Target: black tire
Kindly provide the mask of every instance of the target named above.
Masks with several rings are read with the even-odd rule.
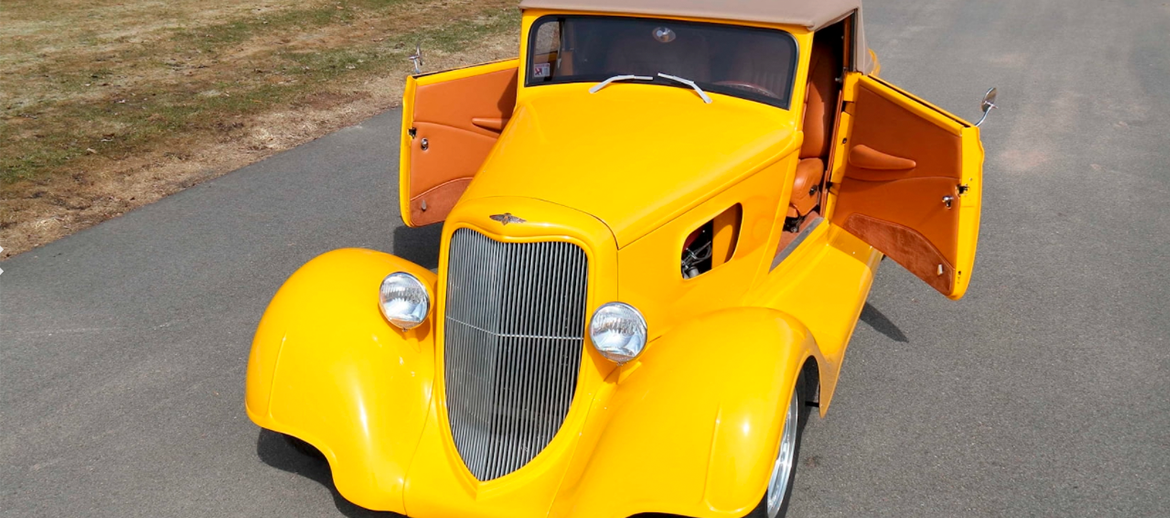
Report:
[[[324,455],[312,445],[298,438],[285,434],[281,434],[289,445],[300,454],[318,460],[324,460]]]
[[[797,422],[795,444],[792,462],[793,467],[789,473],[785,491],[777,514],[773,517],[769,517],[767,510],[767,493],[766,491],[760,502],[745,518],[780,518],[786,515],[792,494],[796,472],[799,465],[800,447],[804,428],[808,421],[813,406],[809,404],[816,393],[816,365],[809,364],[811,368],[807,366],[799,377],[796,385],[797,411]]]

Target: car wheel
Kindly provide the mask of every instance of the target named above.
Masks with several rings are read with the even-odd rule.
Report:
[[[789,503],[798,462],[800,440],[811,409],[806,403],[809,392],[803,374],[798,381],[786,410],[785,422],[779,450],[773,462],[773,468],[764,497],[754,510],[744,518],[776,518],[785,516]]]
[[[312,445],[296,437],[286,434],[282,434],[286,442],[295,450],[299,453],[308,457],[315,459],[324,460],[324,455]]]

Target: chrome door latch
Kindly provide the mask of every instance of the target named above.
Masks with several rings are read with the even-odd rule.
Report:
[[[942,200],[947,209],[951,209],[955,198],[953,196],[947,195],[948,196],[944,196]]]

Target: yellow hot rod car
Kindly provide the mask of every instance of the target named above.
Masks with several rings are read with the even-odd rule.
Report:
[[[878,61],[865,43],[860,0],[524,0],[519,59],[412,77],[407,80],[400,149],[401,218],[410,226],[443,223],[438,273],[386,253],[357,249],[334,250],[305,264],[278,291],[258,326],[247,369],[246,410],[253,422],[318,450],[329,463],[339,494],[362,507],[419,517],[628,517],[650,512],[692,517],[780,516],[788,505],[802,428],[813,407],[824,415],[834,394],[845,350],[883,255],[892,258],[948,298],[959,299],[970,282],[979,224],[983,152],[977,127],[877,78]]]

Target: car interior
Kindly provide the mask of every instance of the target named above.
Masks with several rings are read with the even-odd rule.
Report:
[[[845,68],[847,19],[818,31],[815,35],[803,107],[802,131],[804,135],[790,200],[785,216],[783,232],[772,267],[775,267],[798,243],[798,237],[822,218],[823,195],[825,190],[835,128],[839,110]],[[774,91],[784,91],[790,82],[791,66],[787,58],[792,53],[773,47],[777,40],[757,40],[755,46],[736,49],[723,77],[731,78],[724,84],[741,84],[747,87],[759,87]],[[721,250],[715,238],[718,221],[712,220],[695,231],[685,240],[682,258],[683,278],[692,278],[709,270],[718,264],[708,259],[713,256],[731,256]]]
[[[692,79],[711,91],[730,90],[754,100],[782,100],[792,109],[802,102],[804,139],[799,155],[792,191],[773,267],[798,243],[799,236],[823,219],[822,207],[844,76],[849,18],[817,31],[811,53],[807,88],[803,100],[789,99],[796,55],[790,38],[782,38],[753,31],[722,30],[708,26],[648,20],[616,20],[584,17],[547,23],[537,29],[533,48],[538,49],[533,63],[548,63],[547,76],[535,79],[537,83],[605,78],[616,73],[650,75],[660,71]],[[719,223],[713,220],[697,228],[684,242],[681,265],[683,278],[693,278],[718,265],[710,258],[727,254],[716,245]]]
[[[779,260],[803,232],[820,220],[834,130],[839,110],[849,18],[815,33],[805,98],[789,100],[796,56],[793,39],[776,36],[774,31],[749,31],[640,20],[621,23],[587,16],[568,23],[563,19],[551,20],[538,28],[534,35],[533,66],[547,66],[548,77],[535,79],[539,82],[581,79],[595,75],[665,71],[744,94],[748,98],[775,101],[782,97],[793,108],[802,106],[804,139],[776,256]],[[411,212],[416,225],[441,221],[473,175],[478,163],[470,160],[465,164],[444,164],[438,168],[449,173],[439,178],[418,178],[412,183]],[[720,227],[712,220],[689,236],[683,251],[683,277],[692,277],[716,266],[710,257],[724,255],[725,251],[712,249]],[[448,103],[426,103],[424,97],[464,97],[472,92],[450,92],[463,82],[422,87],[417,94],[418,106],[444,106]],[[499,130],[488,131],[468,121],[467,138],[475,137],[482,152],[461,155],[485,156]],[[414,124],[432,140],[441,141],[435,133],[446,128],[429,123],[433,119],[453,117],[429,116],[420,109]],[[505,96],[514,100],[515,72],[491,73],[490,80],[501,83],[491,91],[506,91]],[[412,148],[412,159],[421,162],[453,154],[431,154]],[[505,122],[512,103],[501,103],[500,120]],[[478,120],[470,114],[458,120]]]
[[[961,222],[955,203],[966,191],[971,180],[964,177],[965,122],[916,99],[877,77],[865,76],[857,84],[855,96],[844,110],[850,114],[849,143],[836,134],[842,108],[843,73],[854,68],[853,18],[848,18],[815,32],[804,96],[792,99],[795,41],[777,31],[658,20],[603,20],[599,17],[558,16],[535,28],[530,44],[529,69],[522,77],[528,86],[561,82],[599,82],[616,74],[654,74],[664,68],[693,80],[707,90],[801,111],[803,140],[788,208],[783,209],[782,232],[771,264],[774,269],[825,219],[879,250],[946,295],[959,283],[960,246]],[[413,227],[443,221],[495,143],[513,110],[519,70],[501,61],[489,73],[460,79],[419,84],[414,96],[415,108],[406,146],[409,174],[404,212]],[[703,274],[734,251],[736,240],[722,241],[716,236],[737,234],[740,215],[730,210],[722,219],[697,226],[680,251],[680,271],[686,279]],[[826,190],[835,194],[831,216],[825,213]],[[834,142],[849,146],[840,155],[833,152]],[[760,91],[782,90],[773,98]]]
[[[621,19],[610,17],[573,16],[553,18],[539,23],[532,35],[532,70],[527,78],[527,85],[564,82],[595,82],[620,74],[652,76],[660,72],[693,80],[707,90],[743,97],[788,109],[794,69],[795,44],[792,38],[780,31],[727,26],[715,24],[646,19]]]
[[[840,101],[845,65],[845,43],[847,19],[822,29],[815,34],[804,101],[804,113],[802,125],[804,140],[800,152],[790,201],[785,220],[784,234],[777,248],[778,258],[795,241],[800,233],[821,219],[822,207],[837,116],[840,109]]]

